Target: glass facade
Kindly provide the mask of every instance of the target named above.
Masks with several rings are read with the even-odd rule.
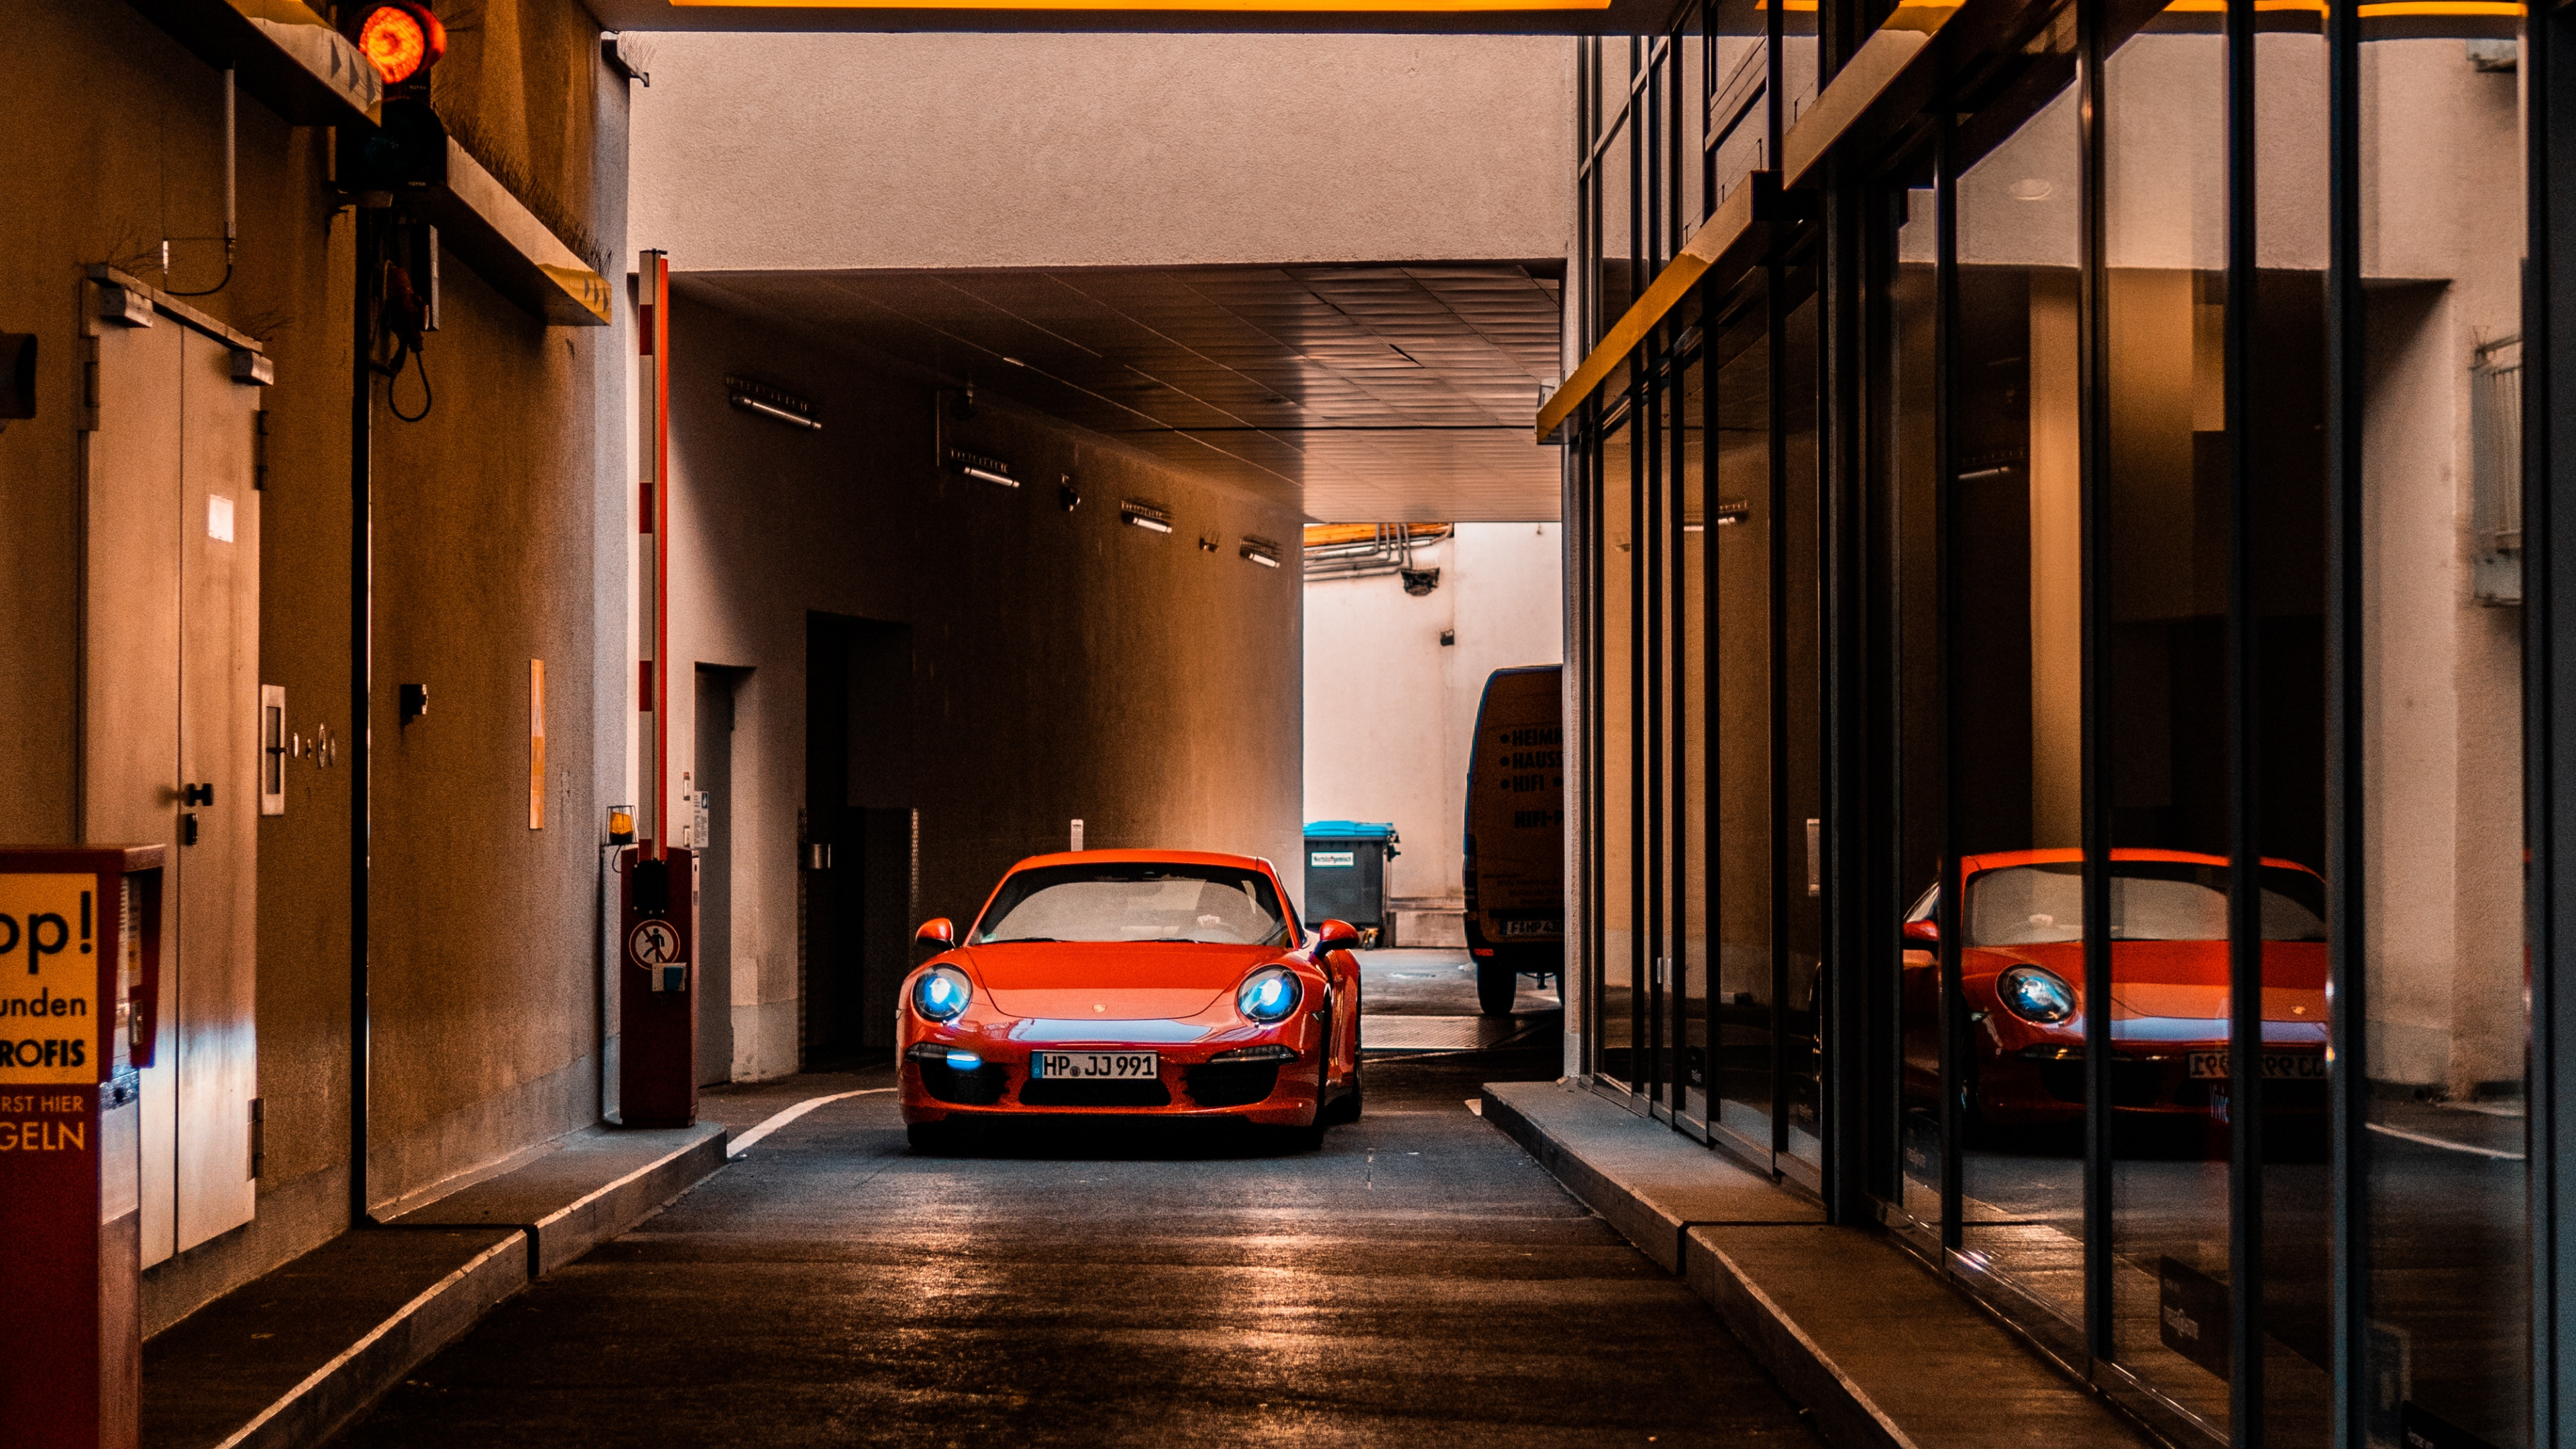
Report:
[[[2547,207],[2551,116],[2576,117],[2576,53],[2559,20],[2484,0],[2106,0],[1951,8],[1692,0],[1664,35],[1581,41],[1580,244],[1569,320],[1590,357],[1562,399],[1582,769],[1572,1063],[1595,1089],[1891,1233],[2078,1375],[2177,1444],[2535,1447],[2569,1443],[2566,1122],[2555,975],[2554,822],[2576,817],[2546,753],[2576,673],[2551,650],[2549,462],[2556,451],[2549,319],[2565,309],[2547,245],[2576,226]]]

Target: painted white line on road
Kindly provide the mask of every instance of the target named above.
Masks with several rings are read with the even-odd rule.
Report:
[[[893,1088],[859,1090],[819,1096],[802,1101],[767,1118],[730,1143],[728,1147],[728,1159],[738,1157],[769,1134],[826,1104],[854,1097],[893,1092]]]
[[[2526,1153],[2478,1146],[2435,1136],[2407,1131],[2378,1123],[2366,1123],[2367,1128],[2371,1131],[2415,1143],[2446,1150],[2510,1161],[2527,1161]]]

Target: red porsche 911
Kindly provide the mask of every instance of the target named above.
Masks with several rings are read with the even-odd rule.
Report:
[[[922,925],[916,939],[939,951],[905,979],[899,1029],[900,1108],[915,1147],[936,1147],[963,1121],[1049,1114],[1235,1119],[1319,1136],[1323,1126],[1359,1116],[1357,930],[1340,921],[1323,921],[1311,939],[1303,934],[1273,866],[1259,858],[1195,852],[1103,850],[1032,857],[1011,868],[962,937],[944,917]]]
[[[2084,927],[2080,851],[2060,848],[1963,857],[1961,988],[1970,1025],[1959,1095],[1970,1120],[2000,1128],[2072,1125],[2084,1116]],[[2127,847],[2110,852],[2111,1106],[2124,1113],[2224,1117],[2229,1069],[2228,860],[2216,855]],[[2262,1057],[2268,1112],[2312,1113],[2324,1110],[2327,1063],[2325,886],[2317,873],[2289,861],[2266,859],[2261,872]],[[1914,1020],[1938,1020],[1937,885],[1908,912],[1903,972],[1907,1015]],[[1937,1038],[1909,1033],[1905,1069],[1917,1090],[1937,1093]]]

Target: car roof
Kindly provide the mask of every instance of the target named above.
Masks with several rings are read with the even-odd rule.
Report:
[[[2022,865],[2079,863],[2083,858],[2084,852],[2074,847],[1984,853],[1961,858],[1962,876],[1999,868]],[[2151,848],[2115,847],[2110,852],[2110,860],[2178,863],[2224,867],[2230,864],[2228,857],[2206,853]],[[2294,870],[2313,875],[2318,874],[2309,867],[2284,858],[2263,857],[2264,866]]]
[[[1014,864],[1006,874],[1037,867],[1087,863],[1166,863],[1228,866],[1276,873],[1269,860],[1255,856],[1201,851],[1137,849],[1100,849],[1050,853],[1025,858]]]
[[[1289,920],[1303,929],[1301,914],[1287,896],[1285,883],[1270,860],[1259,856],[1200,851],[1141,849],[1104,849],[1048,853],[1024,858],[1006,870],[984,902],[968,920],[969,926],[981,920],[999,894],[1002,885],[1013,875],[1028,869],[1088,863],[1146,863],[1208,865],[1253,870],[1268,876],[1280,890],[1282,907],[1289,912]]]

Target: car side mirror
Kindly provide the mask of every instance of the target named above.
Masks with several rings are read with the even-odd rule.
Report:
[[[1346,922],[1336,919],[1328,919],[1318,924],[1316,953],[1319,958],[1333,951],[1345,951],[1358,949],[1362,936],[1357,928]]]
[[[1937,943],[1940,939],[1937,923],[1934,918],[1927,918],[1905,922],[1902,929],[1903,935],[1909,939]]]
[[[916,944],[928,946],[937,952],[953,948],[955,944],[955,929],[949,918],[934,918],[919,926],[914,938]]]

